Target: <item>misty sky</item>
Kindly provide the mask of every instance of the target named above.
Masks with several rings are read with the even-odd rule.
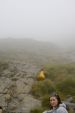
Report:
[[[9,37],[16,38],[14,37],[19,38],[31,38],[43,40],[48,40],[52,41],[63,40],[64,37],[66,41],[69,38],[75,38],[75,0],[0,0],[0,38],[7,38]]]

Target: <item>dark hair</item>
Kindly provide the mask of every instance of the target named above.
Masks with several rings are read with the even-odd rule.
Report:
[[[51,97],[55,97],[58,101],[58,103],[57,107],[60,106],[58,105],[62,103],[60,98],[58,94],[52,94],[49,98],[49,102]],[[54,108],[53,107],[53,105],[52,107],[50,103],[50,109]]]
[[[1,105],[0,108],[1,109],[3,109]]]

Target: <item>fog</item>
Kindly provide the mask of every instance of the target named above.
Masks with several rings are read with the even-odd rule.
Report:
[[[56,43],[64,43],[62,44],[69,42],[74,42],[75,38],[75,0],[0,0],[0,38],[32,38],[37,40],[46,41],[50,41]]]

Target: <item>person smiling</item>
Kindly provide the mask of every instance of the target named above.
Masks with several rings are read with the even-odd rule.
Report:
[[[50,110],[42,112],[45,113],[68,113],[67,108],[66,110],[66,106],[63,102],[62,104],[60,97],[58,96],[60,95],[54,94],[53,95],[49,97],[50,105]]]

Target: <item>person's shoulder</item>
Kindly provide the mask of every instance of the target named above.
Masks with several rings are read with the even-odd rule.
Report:
[[[67,108],[65,108],[61,106],[57,109],[58,113],[68,113],[66,109]]]
[[[47,113],[47,111],[42,112],[45,113]]]
[[[52,113],[52,110],[48,110],[47,112],[47,110],[42,113]]]

